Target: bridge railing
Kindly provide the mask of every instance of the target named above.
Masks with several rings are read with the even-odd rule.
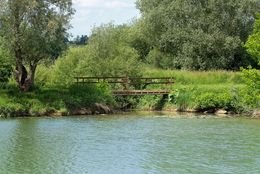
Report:
[[[124,88],[124,90],[126,90],[130,88],[131,86],[135,88],[136,89],[144,89],[149,85],[170,85],[174,84],[174,81],[172,77],[75,77],[75,80],[77,84],[92,84],[106,82],[104,83],[115,84],[121,84]]]
[[[148,85],[165,85],[169,86],[174,84],[174,79],[171,77],[75,77],[75,83],[80,84],[94,84],[101,83],[116,84],[120,84],[124,87],[123,88],[122,90],[117,90],[113,91],[114,96],[115,95],[120,95],[124,96],[131,95],[161,95],[168,94],[171,92],[168,90],[145,90]]]
[[[125,84],[130,85],[153,84],[163,84],[170,85],[174,84],[174,79],[171,77],[155,77],[157,78],[145,77],[74,77],[76,83],[78,84],[83,83],[83,84],[100,83],[104,82],[113,84]]]

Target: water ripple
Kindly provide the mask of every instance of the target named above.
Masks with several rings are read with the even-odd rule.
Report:
[[[148,116],[132,116],[106,116],[89,118],[85,117],[53,119],[32,119],[0,120],[0,173],[9,174],[15,173],[20,174],[36,173],[43,174],[112,173],[140,174],[147,173],[242,173],[260,173],[260,120],[236,119],[217,119],[213,118],[207,119],[200,119],[194,118],[184,119],[172,117],[156,115]]]

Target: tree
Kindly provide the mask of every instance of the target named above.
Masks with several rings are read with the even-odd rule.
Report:
[[[9,45],[10,52],[15,56],[15,78],[21,91],[28,91],[33,87],[37,65],[43,61],[56,58],[62,51],[66,49],[65,39],[67,38],[67,31],[69,27],[69,21],[74,11],[72,8],[72,0],[0,0],[1,5],[0,8],[1,33],[10,44]]]
[[[4,83],[8,82],[9,77],[10,78],[12,70],[11,57],[8,51],[4,47],[3,39],[0,36],[0,83]]]
[[[246,47],[249,54],[253,56],[256,60],[257,61],[260,63],[260,13],[259,13],[257,14],[256,15],[256,20],[255,22],[253,34],[251,35],[250,36],[245,46]]]
[[[89,39],[87,35],[80,35],[82,36],[77,36],[74,40],[69,43],[74,44],[78,46],[81,45],[86,45],[88,41],[88,39]]]
[[[143,25],[142,30],[148,40],[151,47],[155,49],[157,53],[151,55],[159,55],[158,50],[163,55],[152,59],[157,60],[167,54],[167,62],[163,68],[180,68],[196,70],[219,69],[237,69],[241,66],[246,66],[254,61],[247,55],[245,50],[242,45],[245,43],[249,35],[253,31],[254,14],[259,10],[260,4],[258,0],[177,0],[137,0],[137,7],[141,10]]]
[[[115,76],[124,77],[141,76],[142,74],[138,53],[135,49],[131,47],[131,43],[128,43],[128,37],[129,27],[124,25],[120,26],[116,26],[112,24],[107,24],[93,29],[92,34],[87,45],[79,47],[71,47],[68,52],[55,62],[55,64],[50,72],[49,79],[48,77],[49,84],[46,85],[53,85],[70,86],[73,82],[73,78],[76,76],[99,76],[106,77]]]
[[[124,25],[120,26],[116,26],[112,24],[107,24],[94,29],[92,32],[93,33],[89,40],[88,44],[85,48],[87,54],[80,60],[78,69],[80,73],[84,75],[101,76],[140,76],[142,72],[140,70],[140,63],[138,60],[139,56],[137,51],[131,47],[130,43],[128,43],[126,39],[128,34],[129,27]]]

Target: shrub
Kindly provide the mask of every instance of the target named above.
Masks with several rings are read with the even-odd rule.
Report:
[[[244,82],[245,80],[246,87],[244,90],[243,95],[244,93],[243,99],[244,97],[244,102],[252,108],[260,108],[260,70],[254,69],[253,70],[250,66],[249,69],[242,69],[243,76]]]
[[[87,53],[86,56],[81,58],[79,64],[78,69],[81,75],[104,76],[141,76],[142,73],[140,64],[138,52],[127,43],[124,39],[127,34],[127,27],[123,26],[115,26],[112,24],[108,24],[94,29],[92,38],[90,38],[89,44],[85,48]]]
[[[4,104],[0,104],[0,117],[7,117],[22,116],[26,116],[27,114],[28,113],[26,108],[22,105],[18,103],[6,103]]]
[[[216,93],[218,94],[211,92],[207,92],[202,94],[197,97],[195,102],[196,104],[196,108],[199,110],[203,110],[220,109],[220,108],[227,109],[231,109],[232,107],[232,96],[229,94],[224,92],[222,93]]]
[[[11,75],[12,70],[11,61],[11,57],[9,52],[4,48],[2,39],[0,36],[0,86],[2,82],[3,83],[9,82],[8,81],[8,80]]]
[[[79,61],[87,56],[86,48],[84,47],[75,47],[77,48],[72,47],[67,53],[67,54],[59,58],[55,63],[55,65],[49,70],[51,71],[48,78],[47,84],[48,86],[67,87],[73,84],[74,82],[74,77],[80,75],[77,71],[77,67],[79,66]]]

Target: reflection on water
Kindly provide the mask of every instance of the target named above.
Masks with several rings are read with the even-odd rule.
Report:
[[[260,120],[254,120],[239,118],[215,118],[211,116],[207,117],[203,116],[189,118],[185,117],[163,115],[150,113],[149,115],[133,115],[85,117],[26,119],[0,120],[0,173],[8,174],[19,173],[23,174],[32,173],[56,174],[95,173],[127,173],[131,174],[138,173],[239,173],[260,173]]]

